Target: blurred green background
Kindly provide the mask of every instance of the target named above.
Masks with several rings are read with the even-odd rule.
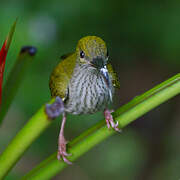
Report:
[[[1,46],[10,28],[16,17],[19,17],[17,26],[14,38],[8,54],[5,72],[5,80],[13,64],[21,47],[25,45],[32,45],[38,48],[38,52],[27,72],[23,82],[0,130],[0,152],[3,151],[9,142],[36,111],[39,107],[50,99],[50,94],[48,84],[49,76],[54,67],[59,62],[59,58],[62,54],[74,51],[77,41],[82,37],[88,35],[98,35],[106,41],[109,51],[111,61],[117,73],[121,83],[121,89],[117,91],[114,103],[114,109],[126,103],[134,97],[142,93],[179,72],[180,68],[180,1],[176,0],[153,0],[149,1],[141,0],[126,0],[128,1],[106,0],[79,0],[75,1],[71,0],[50,0],[52,1],[35,0],[28,1],[16,0],[12,1],[0,0],[0,40]],[[172,180],[180,178],[180,145],[179,141],[180,135],[180,97],[178,96],[145,115],[124,129],[121,134],[116,134],[97,146],[53,179],[94,180],[104,179],[143,180]],[[18,179],[49,155],[57,150],[57,142],[60,125],[60,118],[58,118],[51,127],[38,138],[28,150],[6,179],[10,180]],[[69,115],[65,131],[66,137],[70,140],[103,118],[102,112],[93,115],[73,116]]]

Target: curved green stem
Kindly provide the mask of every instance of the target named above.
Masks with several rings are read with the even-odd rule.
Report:
[[[177,75],[164,82],[152,89],[142,95],[135,98],[127,104],[118,109],[114,114],[115,119],[119,122],[120,128],[123,128],[136,119],[169,99],[179,94],[180,94],[180,74]],[[69,157],[69,160],[74,161],[96,145],[98,144],[108,137],[112,135],[115,131],[106,129],[108,128],[104,125],[104,121],[101,121],[93,127],[89,129],[82,134],[76,138],[69,144],[71,148],[69,149],[69,153],[72,153],[72,156]],[[55,153],[41,163],[21,179],[43,180],[50,179],[65,168],[67,164],[61,161],[58,161],[56,157],[56,153]]]
[[[123,128],[131,122],[157,106],[171,98],[180,93],[180,74],[177,75],[164,82],[147,92],[142,95],[137,97],[131,101],[127,104],[118,109],[114,114],[115,119],[119,121],[120,128]],[[43,105],[42,107],[19,132],[16,136],[1,155],[0,158],[0,179],[2,179],[10,170],[20,158],[27,149],[40,134],[50,125],[52,121],[48,120],[44,110],[45,110]],[[112,130],[108,130],[103,120],[93,127],[89,129],[73,140],[69,145],[71,146],[69,152],[73,154],[68,160],[74,161],[90,149],[114,133],[116,133]],[[49,179],[54,176],[63,169],[67,166],[64,162],[60,162],[56,160],[56,153],[49,158],[43,162],[33,170],[22,179]]]
[[[20,158],[27,149],[33,142],[34,140],[38,138],[38,137],[52,122],[52,120],[49,120],[44,110],[45,110],[45,106],[42,106],[40,109],[29,121],[18,133],[5,150],[0,156],[0,179],[2,179],[10,170]],[[53,101],[52,99],[51,103]]]

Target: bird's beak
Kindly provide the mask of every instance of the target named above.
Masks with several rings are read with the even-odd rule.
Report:
[[[104,67],[100,69],[100,71],[105,79],[108,86],[110,85],[110,81],[108,71],[106,66],[104,66]]]
[[[100,70],[100,72],[103,76],[106,81],[108,86],[109,86],[110,82],[108,71],[106,66],[104,62],[105,62],[103,58],[101,57],[96,57],[98,58],[93,58],[93,61],[91,63],[92,66]]]
[[[107,68],[105,64],[105,62],[103,58],[97,58],[93,59],[93,61],[91,62],[91,66],[92,66],[98,69],[99,69],[100,72],[103,76],[106,83],[109,88],[109,94],[111,102],[112,100],[112,93],[110,89],[110,81],[109,74]]]
[[[92,62],[91,60],[91,65],[98,69],[100,69],[104,67],[104,59],[100,57],[95,57],[97,58],[93,58]]]

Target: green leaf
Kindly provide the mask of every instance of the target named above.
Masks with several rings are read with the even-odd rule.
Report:
[[[12,40],[13,34],[14,34],[16,25],[17,19],[16,20],[11,28],[11,29],[0,51],[0,106],[2,106],[4,105],[1,105],[2,93],[3,79],[5,64],[8,51]],[[2,109],[1,110],[2,112]]]
[[[2,102],[3,106],[1,107],[0,116],[0,124],[2,123],[3,119],[5,116],[19,88],[21,83],[25,76],[25,73],[30,65],[33,58],[37,51],[35,47],[29,46],[26,46],[22,47],[20,52],[16,60],[15,64],[12,69],[7,80],[3,89],[2,98]]]

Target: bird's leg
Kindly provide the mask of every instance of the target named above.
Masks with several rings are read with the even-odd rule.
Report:
[[[67,141],[65,139],[64,134],[64,130],[66,119],[66,115],[67,114],[63,113],[63,117],[61,125],[60,134],[59,132],[58,146],[58,150],[57,157],[59,161],[61,157],[64,161],[65,162],[68,164],[72,164],[66,157],[71,155],[72,154],[68,154],[66,151],[66,147]]]
[[[122,131],[118,128],[118,122],[115,123],[112,115],[110,114],[114,111],[112,110],[105,109],[104,112],[104,114],[106,122],[108,128],[108,130],[111,126],[115,131],[120,132]]]
[[[59,161],[61,157],[67,164],[73,164],[65,157],[71,155],[67,153],[66,150],[66,145],[67,143],[64,137],[64,130],[66,119],[66,115],[64,111],[64,104],[61,98],[57,96],[55,100],[52,104],[46,104],[45,111],[49,119],[53,119],[59,116],[63,113],[63,117],[60,131],[59,135],[58,144],[58,150],[57,157]]]

